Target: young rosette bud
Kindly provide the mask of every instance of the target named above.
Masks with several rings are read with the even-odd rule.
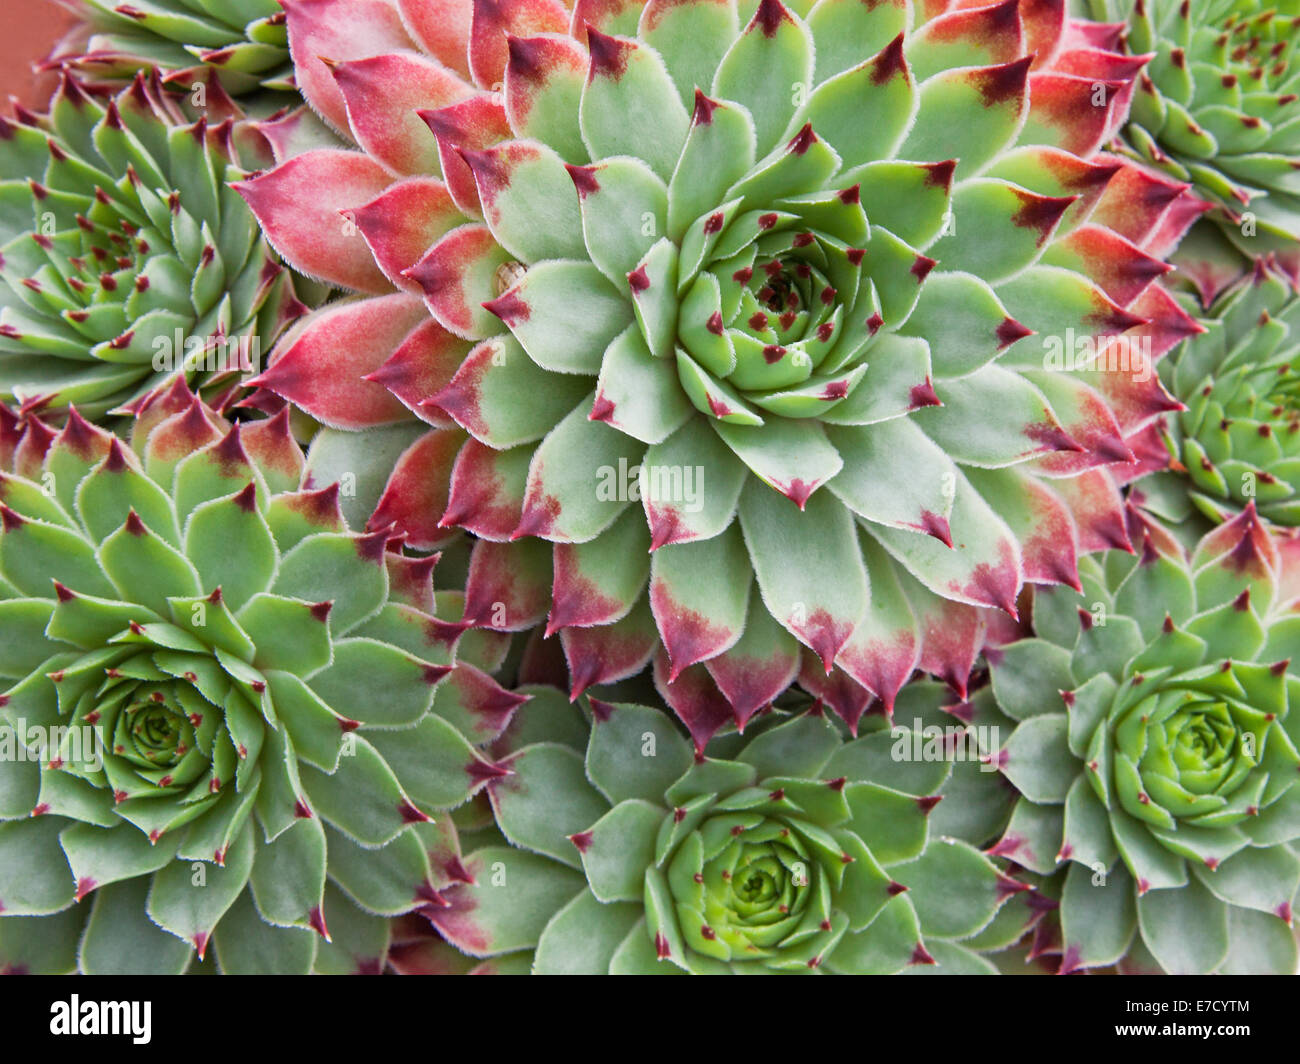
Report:
[[[900,760],[890,756],[898,737],[884,729],[845,743],[839,727],[820,713],[767,715],[726,756],[698,757],[678,726],[661,708],[590,700],[591,725],[559,698],[541,722],[536,702],[520,712],[523,746],[501,760],[514,774],[491,781],[487,789],[500,833],[510,845],[493,841],[464,858],[471,879],[444,892],[449,907],[424,911],[444,941],[476,958],[492,958],[493,969],[567,974],[892,973],[935,965],[943,972],[992,972],[992,966],[962,942],[988,926],[1008,897],[1026,889],[966,842],[932,833],[928,823],[953,768],[948,760]]]
[[[418,416],[433,427],[401,454],[374,516],[430,548],[459,528],[478,535],[465,619],[514,631],[544,619],[561,636],[578,689],[636,674],[658,653],[662,686],[679,685],[673,708],[699,718],[709,698],[729,701],[739,723],[790,684],[805,647],[825,674],[837,667],[887,703],[917,666],[964,684],[992,609],[1011,613],[1025,581],[1074,581],[1077,555],[1123,536],[1118,492],[1100,466],[1132,459],[1124,438],[1171,404],[1155,378],[1106,353],[1117,336],[1148,369],[1193,325],[1155,281],[1168,268],[1142,248],[1174,240],[1190,221],[1178,186],[1096,153],[1122,120],[1138,63],[1096,47],[1059,4],[864,4],[856,0],[586,4],[451,2],[439,34],[423,23],[345,36],[370,5],[331,0],[287,13],[299,83],[312,106],[365,150],[312,149],[241,187],[273,243],[299,269],[374,295],[328,306],[288,335],[258,382],[311,412],[338,453],[376,451],[370,429]],[[418,57],[417,40],[447,66]]]
[[[214,953],[221,972],[353,971],[382,956],[387,917],[428,903],[440,881],[428,861],[447,827],[431,823],[432,812],[465,802],[489,768],[454,726],[430,711],[437,683],[452,670],[451,650],[461,629],[429,615],[431,562],[389,551],[391,533],[350,533],[340,513],[337,487],[302,489],[303,456],[288,432],[288,415],[231,426],[180,386],[143,404],[130,445],[84,422],[74,409],[57,434],[35,419],[4,437],[12,471],[0,474],[0,781],[0,967],[15,971],[184,972]]]
[[[219,71],[224,86],[234,94],[264,89],[293,89],[283,6],[276,0],[224,0],[219,4],[201,0],[151,0],[144,4],[119,3],[114,0],[84,0],[85,19],[56,50],[51,62],[72,67],[93,82],[129,79],[140,69],[159,68],[167,82],[187,85],[206,78],[209,71]]]
[[[208,391],[256,371],[286,317],[300,311],[287,271],[273,258],[254,221],[228,182],[244,175],[236,151],[253,136],[217,83],[206,84],[206,115],[193,122],[154,77],[137,76],[128,88],[106,99],[92,95],[66,74],[43,116],[20,110],[17,122],[0,118],[0,174],[6,205],[0,223],[0,398],[45,408],[75,405],[90,419],[136,400],[176,373]]]
[[[1062,882],[1058,912],[1062,971],[1110,965],[1131,954],[1169,973],[1293,973],[1298,959],[1291,921],[1300,877],[1294,839],[1300,836],[1300,713],[1289,704],[1300,692],[1296,565],[1299,541],[1274,539],[1250,506],[1201,540],[1190,557],[1162,527],[1131,513],[1137,555],[1114,552],[1081,562],[1082,594],[1059,588],[1034,594],[1034,636],[987,651],[994,697],[1010,736],[992,757],[1020,797],[1004,834],[990,851]]]
[[[1289,281],[1266,260],[1259,260],[1251,274],[1224,292],[1211,307],[1202,333],[1189,338],[1161,364],[1160,373],[1170,391],[1186,408],[1147,430],[1152,465],[1160,471],[1136,484],[1143,506],[1170,522],[1183,522],[1196,512],[1217,523],[1235,514],[1252,501],[1261,516],[1284,527],[1300,524],[1300,376],[1294,365],[1300,357],[1300,301]]]
[[[1179,259],[1195,276],[1208,300],[1254,258],[1270,252],[1280,253],[1293,273],[1300,269],[1300,196],[1292,176],[1300,148],[1300,98],[1297,94],[1294,61],[1300,10],[1292,4],[1266,3],[1256,0],[1088,0],[1092,16],[1113,25],[1109,28],[1134,56],[1151,57],[1139,78],[1123,138],[1134,157],[1177,180],[1190,183],[1195,194],[1217,208],[1210,216],[1218,227],[1198,231]]]

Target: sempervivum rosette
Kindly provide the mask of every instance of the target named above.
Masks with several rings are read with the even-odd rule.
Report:
[[[1180,181],[1192,183],[1195,193],[1217,208],[1210,217],[1218,225],[1196,233],[1180,259],[1210,301],[1221,286],[1245,269],[1248,259],[1275,251],[1294,275],[1300,268],[1300,190],[1294,165],[1300,155],[1300,68],[1294,63],[1300,6],[1291,0],[1087,0],[1092,16],[1109,23],[1131,53],[1152,58],[1140,77],[1123,137],[1135,157]]]
[[[115,0],[84,0],[85,20],[56,49],[50,62],[71,66],[97,82],[132,77],[137,70],[153,68],[163,71],[166,81],[188,84],[205,78],[209,70],[219,71],[226,89],[237,94],[263,88],[292,89],[291,71],[282,4],[277,0],[149,0],[144,4],[120,3]]]
[[[1171,402],[1155,380],[1104,357],[1104,338],[1124,333],[1157,359],[1191,323],[1154,281],[1166,268],[1138,246],[1167,248],[1192,218],[1176,185],[1094,154],[1123,117],[1137,61],[1091,47],[1088,26],[1065,21],[1062,5],[864,5],[854,0],[589,4],[453,2],[431,6],[423,23],[378,1],[340,0],[288,15],[300,87],[322,116],[366,151],[309,150],[241,187],[272,241],[295,266],[376,296],[334,305],[300,324],[259,381],[337,429],[364,429],[418,416],[434,425],[401,455],[374,517],[433,547],[458,527],[479,536],[469,578],[467,619],[508,629],[546,620],[562,637],[578,689],[638,672],[655,653],[666,692],[702,745],[728,702],[738,723],[787,686],[805,653],[888,701],[917,665],[962,685],[985,632],[984,606],[1011,611],[1024,581],[1073,581],[1077,552],[1124,540],[1117,492],[1099,466],[1130,457],[1123,438]],[[325,433],[332,448],[370,454],[370,435]],[[286,124],[275,139],[286,154],[303,140]]]
[[[902,762],[890,756],[897,738],[884,730],[844,743],[836,726],[820,714],[766,717],[730,755],[700,758],[664,711],[633,703],[609,704],[592,699],[590,726],[577,711],[556,705],[539,721],[533,704],[521,711],[520,748],[502,760],[514,773],[488,785],[499,834],[463,859],[474,883],[458,883],[443,893],[448,906],[423,910],[441,941],[407,942],[396,959],[403,972],[455,970],[454,950],[486,960],[484,970],[584,974],[991,972],[992,966],[963,942],[987,927],[1007,898],[1026,889],[968,843],[932,832],[928,823],[953,766],[947,760]]]
[[[137,76],[130,86],[105,100],[87,93],[73,77],[65,75],[43,116],[19,110],[17,122],[0,118],[0,182],[5,205],[0,221],[0,397],[50,408],[76,404],[90,418],[139,398],[178,372],[196,386],[229,382],[256,369],[286,319],[301,310],[287,272],[270,253],[245,205],[227,183],[245,174],[238,159],[259,163],[258,138],[215,81],[207,85],[205,114],[194,122],[154,76]]]
[[[1265,260],[1259,260],[1251,275],[1230,288],[1211,306],[1202,334],[1191,337],[1161,364],[1161,374],[1171,392],[1187,408],[1144,431],[1152,446],[1138,449],[1151,454],[1156,469],[1172,464],[1177,472],[1159,472],[1136,485],[1144,506],[1170,521],[1182,522],[1197,512],[1218,523],[1252,502],[1262,517],[1284,526],[1300,525],[1300,372],[1294,364],[1300,355],[1300,303],[1289,281]]]
[[[1275,541],[1250,506],[1204,538],[1189,557],[1166,531],[1132,513],[1138,555],[1114,552],[1081,562],[1082,594],[1059,588],[1034,595],[1035,636],[988,651],[993,694],[1010,734],[994,758],[1021,798],[995,852],[1044,875],[1060,868],[1059,951],[1062,971],[1112,964],[1124,957],[1171,972],[1293,973],[1298,962],[1291,921],[1300,877],[1295,841],[1300,834],[1299,716],[1289,703],[1300,694],[1300,623],[1295,612],[1297,540]]]
[[[178,385],[142,406],[130,445],[86,423],[74,410],[58,434],[33,418],[18,429],[7,419],[0,491],[0,669],[6,689],[0,704],[0,966],[12,971],[183,972],[212,951],[222,972],[355,971],[379,965],[391,916],[429,902],[447,877],[428,857],[442,848],[450,825],[430,821],[433,811],[463,803],[495,770],[431,704],[462,628],[432,617],[431,560],[389,552],[391,532],[349,533],[338,507],[338,487],[300,489],[303,457],[289,434],[287,415],[231,426]]]

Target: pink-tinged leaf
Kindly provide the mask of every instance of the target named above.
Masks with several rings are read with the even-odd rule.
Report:
[[[454,203],[444,184],[437,179],[416,177],[394,183],[373,201],[344,211],[344,217],[350,219],[360,231],[376,262],[390,282],[397,287],[417,292],[419,282],[402,272],[417,263],[438,238],[464,222],[464,217]]]
[[[195,398],[182,375],[178,374],[166,385],[149,393],[133,405],[134,419],[131,428],[131,440],[133,448],[138,452],[142,451],[149,434],[156,425],[176,414],[190,410]]]
[[[173,468],[184,458],[221,438],[225,433],[224,423],[218,424],[216,416],[205,410],[202,404],[196,397],[187,409],[158,423],[149,434],[144,445],[145,470],[157,483],[170,483]]]
[[[647,599],[643,597],[626,616],[613,624],[588,628],[570,627],[561,630],[560,639],[569,670],[571,699],[575,699],[590,687],[614,683],[640,673],[660,646],[659,638]]]
[[[408,33],[442,64],[466,78],[470,76],[468,55],[474,0],[438,0],[437,4],[424,0],[397,0],[397,7]]]
[[[1079,589],[1077,562],[1079,547],[1077,530],[1069,508],[1051,489],[1048,482],[1024,474],[1015,468],[999,470],[966,470],[967,477],[1005,521],[1020,544],[1026,581],[1044,584],[1064,584]]]
[[[438,160],[436,141],[416,111],[452,105],[474,94],[474,88],[440,65],[413,53],[397,52],[330,65],[331,71],[346,103],[348,121],[356,142],[370,155],[398,174],[437,173]]]
[[[702,757],[705,746],[718,730],[735,720],[734,710],[705,667],[698,665],[682,671],[675,680],[670,681],[671,667],[666,653],[662,652],[654,658],[654,682],[660,694],[685,725],[694,743],[697,759]]]
[[[1130,540],[1126,529],[1123,500],[1115,480],[1106,470],[1094,469],[1077,476],[1055,480],[1050,484],[1054,492],[1071,511],[1078,534],[1079,549],[1083,552],[1113,549],[1131,551]]]
[[[500,95],[490,93],[482,93],[455,104],[435,110],[422,110],[417,112],[436,138],[442,176],[455,203],[467,215],[474,218],[482,217],[477,188],[472,172],[460,154],[461,149],[481,150],[513,136]]]
[[[852,734],[856,736],[861,719],[875,701],[873,693],[838,666],[827,675],[816,655],[806,648],[802,648],[799,666],[798,681],[801,686],[846,723]],[[875,708],[881,709],[878,702]]]
[[[1125,113],[1133,86],[1116,81],[1105,81],[1052,73],[1034,73],[1029,79],[1031,106],[1022,137],[1023,143],[1046,144],[1086,157],[1093,155],[1113,135],[1116,117]],[[1105,91],[1105,105],[1099,107],[1094,101],[1099,87]]]
[[[768,613],[759,596],[751,594],[742,634],[733,646],[705,662],[705,667],[732,708],[736,725],[742,731],[749,720],[786,690],[798,674],[801,647]]]
[[[1187,192],[1175,200],[1164,214],[1156,228],[1148,236],[1142,247],[1147,253],[1159,259],[1167,259],[1181,244],[1184,237],[1201,216],[1213,209],[1214,205]],[[1289,269],[1294,283],[1295,279],[1295,269]]]
[[[885,552],[861,528],[859,537],[870,580],[872,598],[870,607],[837,657],[837,667],[880,699],[885,713],[891,715],[896,695],[918,666],[921,647],[921,637],[911,606],[901,586],[897,568]],[[836,712],[844,716],[837,706]]]
[[[270,366],[251,383],[267,388],[306,410],[318,420],[333,427],[353,430],[405,420],[410,413],[383,385],[366,379],[386,362],[416,327],[428,320],[421,301],[404,293],[332,304],[312,314],[284,337]]]
[[[289,408],[285,406],[278,414],[262,420],[243,422],[241,439],[246,452],[262,472],[272,492],[296,490],[300,484],[305,464],[303,453],[291,433]]]
[[[537,540],[527,540],[499,543],[481,540],[474,545],[466,585],[466,606],[463,621],[498,631],[519,631],[538,623],[544,618],[551,601],[552,566],[550,545]]]
[[[484,218],[497,240],[520,261],[531,264],[547,258],[586,258],[578,196],[562,158],[550,147],[539,142],[513,140],[480,150],[461,147],[461,155],[473,173]]]
[[[385,563],[389,579],[390,601],[410,606],[424,613],[434,613],[433,572],[440,555],[418,557],[392,552],[385,552]]]
[[[919,26],[909,41],[908,58],[919,82],[942,70],[954,67],[984,66],[1009,63],[1025,54],[1018,0],[1003,0],[984,6],[953,10]]]
[[[1080,227],[1053,244],[1043,257],[1042,262],[1075,270],[1090,278],[1113,300],[1126,308],[1155,280],[1174,268],[1146,254],[1126,239],[1113,231],[1094,224],[1088,224]]]
[[[1066,0],[1023,0],[1018,9],[1025,38],[1025,52],[1035,55],[1035,68],[1050,65],[1060,46],[1066,24]]]
[[[505,450],[495,450],[472,438],[463,447],[453,468],[449,500],[440,524],[466,529],[481,538],[498,542],[508,541],[521,516],[528,467],[533,449],[526,446]]]
[[[1152,285],[1127,309],[1148,321],[1135,327],[1126,335],[1149,341],[1151,361],[1157,361],[1183,340],[1205,331],[1205,327],[1191,317],[1162,285]],[[1167,397],[1160,405],[1161,410],[1173,409],[1168,405],[1172,399]],[[1121,423],[1127,424],[1122,416]]]
[[[1143,247],[1160,226],[1166,213],[1173,203],[1184,195],[1187,185],[1173,181],[1159,174],[1128,164],[1117,173],[1108,184],[1094,211],[1092,219],[1095,223],[1109,227],[1139,247]]]
[[[904,576],[904,583],[921,635],[921,652],[917,667],[944,681],[962,697],[966,698],[968,678],[975,661],[985,642],[986,624],[982,609],[940,598]]]
[[[258,152],[263,155],[268,148],[275,164],[279,164],[290,158],[313,149],[338,146],[338,139],[305,103],[276,117],[264,121],[248,122],[248,126],[260,138],[264,146]]]
[[[572,36],[584,45],[588,44],[587,31],[588,26],[604,34],[616,34],[624,36],[635,36],[642,10],[647,6],[644,0],[575,0],[569,30]]]
[[[269,242],[285,260],[302,272],[354,290],[379,293],[391,288],[356,227],[338,212],[374,200],[393,180],[377,162],[357,152],[321,148],[295,157],[259,177],[232,185],[250,206]]]
[[[1061,451],[1041,457],[1034,468],[1050,476],[1069,476],[1090,468],[1132,461],[1132,455],[1124,439],[1125,435],[1110,406],[1101,395],[1077,376],[1059,372],[1027,371],[1026,376],[1037,385],[1048,400],[1067,434],[1081,447],[1081,451]],[[1144,372],[1154,372],[1153,366],[1147,365]]]
[[[363,379],[382,385],[416,415],[438,427],[449,427],[451,420],[440,415],[423,401],[447,386],[470,351],[470,345],[447,331],[435,321],[425,320],[413,329],[384,363]]]
[[[626,615],[644,592],[650,571],[649,534],[643,515],[634,507],[629,507],[604,534],[586,544],[555,544],[553,552],[554,583],[546,633],[548,637],[559,629],[571,626],[586,627],[611,624]]]
[[[489,339],[476,346],[467,356],[450,383],[426,402],[425,406],[443,412],[488,446],[501,450],[539,440],[584,402],[590,410],[590,380],[578,376],[550,374],[536,366],[515,339],[507,334]]]
[[[434,429],[414,442],[399,458],[371,517],[367,526],[372,531],[395,525],[397,532],[406,534],[408,545],[419,550],[435,549],[455,537],[455,532],[441,527],[438,523],[446,508],[453,462],[466,438],[460,429]]]
[[[802,510],[756,478],[750,478],[741,494],[738,514],[763,601],[770,613],[801,642],[819,655],[827,672],[869,606],[868,580],[850,510],[824,491],[811,496]]]
[[[509,724],[516,710],[528,701],[528,697],[505,689],[490,676],[472,665],[459,662],[439,687],[434,699],[433,712],[455,726],[474,744],[490,743],[500,736]]]
[[[963,475],[958,473],[949,521],[952,546],[947,546],[937,538],[875,525],[870,531],[884,548],[919,581],[937,595],[976,606],[993,606],[1015,616],[1016,602],[1024,577],[1019,548],[1015,538],[996,512]]]
[[[724,533],[711,539],[660,547],[654,554],[651,570],[650,603],[670,661],[670,681],[685,668],[723,652],[735,644],[745,629],[745,619],[751,592],[750,564],[739,528],[734,525]]]
[[[518,37],[544,33],[564,33],[568,30],[569,16],[565,7],[556,0],[474,0],[469,47],[469,64],[471,73],[478,87],[499,91],[503,82],[508,55],[507,34]]]
[[[1249,502],[1244,510],[1205,536],[1198,544],[1192,558],[1192,568],[1197,574],[1198,587],[1204,579],[1203,570],[1213,567],[1235,575],[1240,583],[1251,582],[1274,582],[1279,566],[1278,546],[1270,534],[1268,526],[1257,515],[1253,502]]]
[[[568,668],[561,640],[556,638],[546,639],[543,627],[537,627],[528,635],[520,658],[516,681],[518,686],[538,686],[551,687],[561,691],[567,691],[570,685]],[[506,640],[512,639],[508,634],[490,633],[498,638]],[[486,634],[486,630],[475,630],[476,635]]]
[[[1018,147],[1007,153],[990,167],[988,175],[1010,180],[1044,195],[1077,197],[1072,206],[1068,208],[1058,228],[1059,233],[1067,232],[1088,219],[1109,183],[1124,167],[1118,158],[1100,156],[1095,161],[1087,161],[1061,149],[1039,146]]]
[[[466,224],[452,230],[435,243],[404,275],[422,290],[428,310],[446,328],[467,339],[483,339],[500,331],[500,320],[482,305],[500,296],[502,280],[512,276],[506,268],[512,257],[498,243],[486,225]]]
[[[555,36],[509,37],[509,59],[505,74],[504,94],[505,108],[512,127],[518,135],[550,144],[567,162],[582,163],[589,158],[578,124],[578,107],[588,68],[588,56],[582,46],[569,37]]]
[[[343,97],[322,57],[337,61],[357,59],[391,52],[412,50],[414,46],[404,29],[397,10],[389,0],[288,0],[280,5],[285,9],[289,48],[295,64],[294,76],[298,89],[317,112],[340,132],[348,130],[346,109]]]

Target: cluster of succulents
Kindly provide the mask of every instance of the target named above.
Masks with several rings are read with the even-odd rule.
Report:
[[[153,0],[140,6],[90,0],[81,24],[49,54],[61,82],[47,109],[0,121],[0,971],[50,972],[739,974],[743,973],[1294,972],[1300,881],[1300,665],[1300,343],[1300,69],[1290,69],[1300,5],[1243,0],[892,0]]]

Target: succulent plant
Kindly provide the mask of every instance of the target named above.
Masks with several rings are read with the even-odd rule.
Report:
[[[1057,944],[1062,972],[1114,964],[1172,972],[1293,973],[1298,962],[1291,920],[1300,878],[1295,839],[1300,835],[1299,718],[1289,702],[1300,694],[1296,560],[1300,539],[1272,537],[1251,505],[1207,535],[1189,556],[1163,527],[1130,510],[1136,555],[1115,551],[1081,561],[1082,594],[1063,587],[1035,591],[1033,636],[987,651],[993,696],[1010,735],[992,757],[1021,796],[1003,836],[990,852],[1058,881]]]
[[[303,455],[288,433],[288,415],[230,425],[177,382],[140,405],[129,444],[85,422],[74,408],[57,434],[37,418],[4,418],[0,550],[0,751],[0,967],[10,971],[179,972],[198,967],[211,947],[222,972],[377,971],[388,944],[387,918],[435,900],[451,874],[431,857],[455,847],[450,817],[430,814],[462,803],[499,770],[450,723],[470,702],[455,685],[431,711],[438,682],[474,688],[478,670],[452,664],[461,625],[435,619],[430,574],[436,559],[404,556],[390,531],[350,533],[339,511],[339,487],[302,488]],[[499,718],[525,699],[496,703]]]
[[[591,724],[556,695],[551,706],[537,701],[521,710],[523,746],[500,762],[513,773],[490,782],[488,791],[500,836],[464,857],[472,882],[456,883],[443,893],[447,906],[422,910],[443,941],[408,947],[398,964],[406,971],[450,970],[449,946],[486,962],[486,970],[576,974],[795,973],[992,972],[992,965],[962,943],[989,925],[1007,898],[1026,889],[968,843],[934,834],[927,825],[951,770],[949,761],[905,761],[890,757],[898,736],[884,729],[845,743],[837,726],[820,713],[775,714],[759,721],[731,756],[696,758],[691,745],[661,708],[590,700]]]
[[[1255,257],[1275,252],[1294,276],[1300,276],[1300,191],[1293,166],[1300,154],[1300,67],[1293,65],[1300,5],[1290,0],[1086,0],[1093,17],[1114,24],[1111,28],[1132,54],[1151,58],[1141,75],[1123,137],[1134,157],[1178,180],[1191,183],[1195,194],[1217,208],[1209,217],[1218,226],[1197,232],[1178,256],[1179,265],[1194,277],[1207,303]]]
[[[1097,153],[1123,119],[1138,61],[1094,47],[1095,27],[1065,19],[1062,6],[927,4],[665,2],[430,5],[420,23],[375,0],[331,0],[287,12],[298,82],[311,106],[363,151],[304,147],[296,119],[278,130],[279,167],[240,186],[274,246],[298,269],[364,293],[298,323],[257,382],[312,413],[338,451],[372,452],[372,430],[420,418],[433,426],[400,456],[373,520],[398,522],[416,545],[433,548],[460,528],[479,536],[469,578],[466,620],[515,630],[543,619],[562,637],[578,690],[637,672],[651,659],[700,746],[722,719],[744,720],[787,686],[808,655],[888,703],[917,665],[962,686],[995,610],[1011,611],[1024,581],[1073,581],[1078,553],[1123,540],[1119,495],[1102,466],[1131,458],[1124,438],[1172,403],[1155,379],[1101,355],[1109,336],[1135,341],[1153,363],[1193,325],[1157,283],[1163,252],[1199,212],[1174,184]],[[863,108],[879,116],[878,130],[862,136]]]
[[[224,87],[236,95],[260,89],[292,89],[292,73],[282,7],[278,0],[149,0],[145,4],[119,3],[114,0],[84,0],[84,21],[57,47],[50,62],[72,67],[94,82],[130,79],[137,71],[157,68],[168,82],[186,85],[206,78],[210,71],[219,71]]]
[[[1252,502],[1260,516],[1279,526],[1300,525],[1300,382],[1295,365],[1300,347],[1300,301],[1286,276],[1266,259],[1260,259],[1251,274],[1225,291],[1211,307],[1201,334],[1191,337],[1161,364],[1161,374],[1172,394],[1187,408],[1150,427],[1134,443],[1136,452],[1148,457],[1138,468],[1157,470],[1132,488],[1142,505],[1170,523],[1202,517],[1220,523]]]
[[[87,92],[74,77],[65,74],[44,116],[20,110],[16,121],[0,118],[0,172],[5,204],[0,221],[0,398],[50,409],[76,404],[91,420],[137,400],[178,372],[213,397],[218,386],[251,374],[287,319],[302,311],[287,271],[271,254],[246,207],[227,183],[245,174],[237,159],[261,160],[266,149],[216,82],[205,83],[206,115],[191,122],[155,75],[138,75],[128,87],[105,100]]]

